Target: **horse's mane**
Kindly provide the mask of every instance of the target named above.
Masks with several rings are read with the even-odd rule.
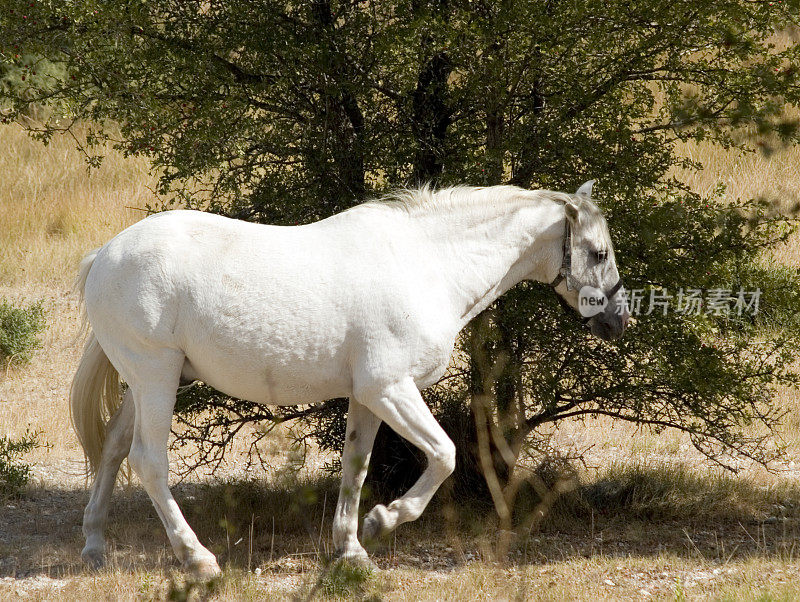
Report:
[[[547,190],[527,190],[513,185],[501,185],[484,187],[456,186],[436,189],[426,184],[416,188],[403,188],[392,191],[378,198],[365,202],[360,206],[381,207],[404,211],[410,214],[428,213],[472,206],[476,208],[495,208],[522,202],[532,202],[551,201],[562,204],[566,203],[574,196],[565,193]],[[600,211],[592,201],[585,204],[590,215],[601,215]]]
[[[493,213],[506,207],[510,210],[514,206],[525,203],[555,202],[562,205],[576,199],[575,195],[543,189],[527,190],[516,186],[502,185],[483,187],[457,186],[435,189],[427,184],[417,188],[401,188],[352,208],[374,208],[391,211],[400,211],[412,217],[420,217],[442,213],[449,213],[456,210]],[[582,221],[586,229],[597,233],[599,245],[606,250],[612,249],[609,232],[601,211],[592,200],[582,197],[580,206],[584,217]]]

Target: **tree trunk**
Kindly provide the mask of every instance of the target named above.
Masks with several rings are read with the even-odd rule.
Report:
[[[411,127],[416,143],[416,150],[412,174],[412,184],[437,183],[444,170],[445,145],[447,130],[451,122],[451,115],[449,105],[448,80],[452,70],[451,62],[446,52],[435,48],[435,40],[431,34],[424,36],[422,43],[423,56],[431,55],[421,66],[418,75],[416,88],[411,95],[412,105],[412,118]],[[439,19],[447,21],[449,17],[449,4],[447,0],[415,0],[411,5],[416,18],[424,17],[428,12],[432,13]]]
[[[447,130],[451,120],[447,102],[447,83],[452,67],[446,53],[438,52],[422,68],[419,75],[416,89],[412,95],[412,104],[413,114],[412,129],[417,145],[412,177],[413,182],[418,185],[428,182],[436,183],[444,170],[445,142]]]
[[[320,183],[321,197],[336,205],[327,213],[331,214],[350,206],[354,200],[362,201],[366,192],[363,137],[364,131],[364,116],[352,90],[351,75],[348,71],[349,59],[338,46],[335,39],[334,19],[329,0],[313,0],[312,13],[315,25],[319,30],[319,35],[328,40],[329,46],[325,55],[323,70],[335,84],[320,81],[321,109],[325,111],[327,130],[322,134],[326,142],[319,160],[326,161],[325,153],[329,151],[332,164],[331,177]]]

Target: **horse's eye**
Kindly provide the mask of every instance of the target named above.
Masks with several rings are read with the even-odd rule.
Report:
[[[600,251],[594,251],[594,255],[597,262],[600,263],[604,263],[608,258],[608,252],[604,250]]]

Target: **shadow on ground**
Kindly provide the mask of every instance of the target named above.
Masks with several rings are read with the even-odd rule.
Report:
[[[736,476],[706,474],[679,467],[614,467],[597,482],[580,485],[559,499],[537,529],[530,529],[528,518],[541,508],[534,493],[523,493],[515,510],[519,529],[511,541],[509,561],[516,564],[544,564],[573,557],[610,556],[648,556],[668,553],[725,562],[742,557],[793,557],[800,537],[800,486],[789,482],[769,488]],[[172,491],[201,541],[219,556],[221,563],[245,569],[268,565],[274,569],[313,568],[331,556],[330,529],[339,486],[335,479],[323,478],[314,481],[273,484],[247,482],[177,485]],[[55,577],[83,572],[79,557],[83,542],[80,526],[87,490],[31,489],[22,498],[6,501],[0,514],[0,577]],[[372,551],[379,566],[447,570],[475,560],[493,560],[499,530],[491,503],[452,499],[445,490],[417,523],[406,525]],[[115,569],[163,571],[178,567],[161,524],[146,494],[138,487],[117,489],[112,504],[108,534],[110,567]],[[361,510],[368,510],[376,500],[366,499]]]

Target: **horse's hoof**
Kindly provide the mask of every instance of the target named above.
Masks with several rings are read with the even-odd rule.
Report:
[[[379,567],[372,561],[364,550],[357,552],[342,553],[338,554],[334,561],[334,564],[345,564],[354,567],[366,569],[373,571],[379,570]]]
[[[93,570],[100,570],[105,564],[105,555],[103,549],[85,547],[80,555],[82,560],[87,566],[87,567]]]
[[[388,510],[385,506],[378,504],[364,518],[362,529],[362,541],[366,543],[371,542],[386,534],[390,529],[388,528],[389,516]]]
[[[194,580],[202,582],[209,582],[221,576],[222,572],[215,558],[203,558],[187,563],[186,568],[187,571]]]

